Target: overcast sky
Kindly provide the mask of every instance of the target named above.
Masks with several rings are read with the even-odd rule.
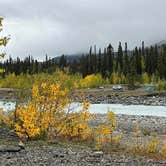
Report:
[[[0,0],[0,15],[5,18],[3,29],[4,29],[4,34],[11,34],[11,40],[5,49],[7,54],[14,57],[19,56],[23,58],[29,54],[38,59],[44,59],[46,53],[51,57],[63,54],[70,54],[88,51],[90,46],[95,44],[99,47],[103,47],[109,43],[111,43],[116,49],[119,41],[123,42],[127,41],[130,48],[134,48],[136,45],[140,45],[143,39],[147,45],[156,42],[166,39],[166,20],[165,22],[166,14],[166,0]]]

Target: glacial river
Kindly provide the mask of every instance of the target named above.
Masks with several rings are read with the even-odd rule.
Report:
[[[101,114],[108,113],[106,112],[110,110],[112,111],[116,114],[136,115],[140,115],[157,116],[166,117],[166,106],[155,106],[137,105],[131,105],[113,104],[91,104],[89,110],[92,113],[103,113]],[[3,108],[5,112],[6,111],[16,108],[15,107],[15,103],[13,102],[8,102],[0,101],[0,108]],[[70,106],[71,109],[76,110],[76,111],[81,109],[81,104],[77,103],[72,103]]]

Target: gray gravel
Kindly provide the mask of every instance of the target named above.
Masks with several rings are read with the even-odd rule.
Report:
[[[103,154],[103,152],[98,152],[90,150],[92,149],[67,148],[42,146],[44,147],[28,147],[20,152],[12,153],[0,153],[0,165],[3,166],[164,166],[166,165],[166,161],[157,161],[140,157],[128,157],[123,155],[119,155]]]
[[[112,95],[107,95],[97,96],[97,97],[91,94],[89,94],[85,96],[85,100],[93,104],[99,104],[103,103],[112,104],[119,104],[136,105],[147,105],[166,106],[166,94],[162,95],[148,96],[128,96]],[[81,102],[81,101],[77,96],[74,100],[77,102]]]
[[[55,166],[99,166],[97,165],[106,166],[148,166],[166,166],[166,161],[157,161],[149,159],[142,157],[130,157],[123,155],[107,154],[103,154],[103,152],[96,152],[89,148],[60,147],[52,146],[41,146],[39,147],[25,147],[25,151],[21,149],[19,152],[11,152],[10,148],[7,148],[7,150],[1,150],[0,155],[0,166],[48,166],[46,165]],[[122,142],[130,142],[134,143],[135,140],[133,136],[135,129],[136,124],[139,122],[142,130],[147,130],[151,133],[152,132],[159,134],[166,134],[166,118],[162,117],[144,116],[119,115],[116,115],[116,119],[118,123],[118,126],[114,134],[122,133]],[[1,127],[0,130],[0,136],[0,140],[7,138],[11,141],[18,138],[10,131]],[[91,123],[93,126],[105,121],[105,115],[99,115],[96,116],[96,117]],[[142,134],[141,139],[144,140],[149,140],[153,137],[151,135],[147,136]],[[12,150],[17,151],[17,148],[12,147]],[[161,142],[162,140],[164,138],[159,138]]]
[[[115,118],[118,123],[118,127],[117,129],[118,131],[122,131],[124,133],[132,132],[135,131],[136,124],[140,123],[139,124],[142,130],[148,130],[152,132],[155,132],[159,134],[166,134],[166,117],[150,116],[144,116],[130,115],[119,114],[115,115]],[[106,121],[105,118],[106,115],[102,114],[97,114],[95,118],[93,119],[91,123],[92,125],[96,125],[102,122],[103,120],[103,124]]]

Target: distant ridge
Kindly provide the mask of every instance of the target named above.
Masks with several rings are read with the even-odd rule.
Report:
[[[71,54],[69,55],[64,55],[68,63],[69,62],[78,61],[82,56],[84,54]],[[51,60],[55,61],[59,61],[61,57],[62,56],[58,56],[56,57],[55,57]]]
[[[76,54],[68,54],[64,55],[66,58],[67,62],[70,62],[79,61],[82,56],[83,55],[87,55],[83,53],[82,54],[80,53]],[[162,40],[159,42],[151,45],[154,46],[157,45],[159,47],[165,45],[166,45],[166,40]],[[51,60],[55,61],[59,61],[59,60],[61,56],[56,56],[58,57],[55,57]],[[133,51],[132,50],[128,50],[128,54],[131,55]],[[115,57],[117,54],[117,52],[114,52]],[[150,47],[150,45],[148,46],[146,47]]]
[[[159,46],[166,45],[166,40],[163,40],[161,41],[157,43],[156,42],[157,46]]]

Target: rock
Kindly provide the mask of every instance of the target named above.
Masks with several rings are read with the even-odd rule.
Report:
[[[104,89],[104,87],[102,86],[100,86],[99,89]]]
[[[23,142],[21,140],[18,145],[21,149],[25,149],[25,146]]]
[[[93,156],[98,158],[103,156],[104,153],[101,151],[95,151],[93,154]]]
[[[85,95],[86,100],[93,104],[101,103],[105,103],[107,104],[111,103],[118,104],[136,104],[136,105],[140,104],[149,105],[166,106],[166,102],[165,98],[166,94],[162,96],[154,95],[156,96],[122,96],[117,93],[116,94],[100,96],[97,96],[93,94],[89,94]],[[75,102],[81,101],[78,96],[77,100],[75,97]],[[99,89],[104,89],[104,87],[100,86]]]
[[[121,165],[134,166],[134,165],[141,166],[145,166],[143,165],[150,166],[162,166],[166,165],[166,161],[160,161],[152,160],[142,157],[131,157],[120,154],[105,154],[101,151],[93,151],[89,148],[85,148],[73,147],[69,150],[69,148],[50,146],[42,146],[38,147],[28,147],[23,151],[15,153],[0,153],[0,165],[4,166],[7,165],[21,166],[28,165],[32,166],[34,165],[38,166],[39,165],[47,165],[54,166],[52,165],[61,166],[93,166],[110,166],[108,165],[117,166]],[[71,150],[72,150],[72,153],[66,153]]]
[[[19,152],[21,149],[19,146],[0,146],[0,152]]]

